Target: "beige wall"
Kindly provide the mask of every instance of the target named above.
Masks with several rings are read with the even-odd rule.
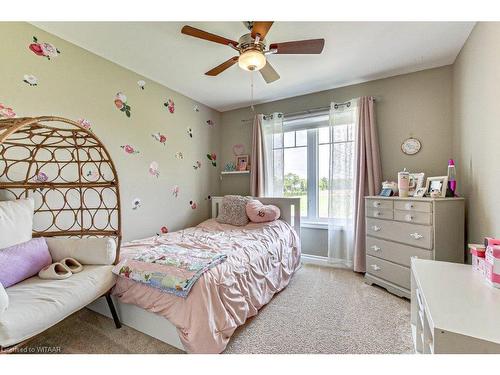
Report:
[[[373,96],[377,97],[376,112],[379,133],[383,173],[384,179],[397,180],[397,172],[405,168],[416,173],[422,171],[431,176],[444,175],[447,171],[447,162],[452,152],[451,93],[452,68],[448,66],[438,68],[315,93],[259,105],[255,107],[257,113],[268,113],[278,111],[289,113],[313,108],[329,106],[332,101],[340,102],[361,96]],[[222,113],[221,162],[225,163],[233,159],[232,144],[243,143],[249,153],[251,145],[251,122],[244,122],[240,120],[251,118],[251,113],[248,107]],[[231,176],[224,178],[221,184],[221,193],[248,193],[248,176]],[[400,148],[402,141],[411,135],[422,140],[422,149],[417,155],[409,156],[402,153]]]
[[[459,190],[467,198],[467,242],[482,242],[484,236],[500,236],[500,146],[500,106],[498,101],[500,88],[500,23],[488,23],[482,22],[477,24],[455,62],[453,73],[453,121],[454,125],[453,148],[454,154],[457,159]]]
[[[13,108],[19,117],[25,116],[56,115],[73,119],[85,118],[91,121],[93,131],[107,147],[116,165],[121,185],[123,231],[125,240],[153,235],[165,224],[172,230],[196,224],[208,217],[209,207],[207,196],[217,194],[219,189],[218,168],[213,168],[205,156],[209,152],[219,152],[220,114],[178,93],[151,81],[74,45],[25,23],[0,23],[1,54],[0,67],[0,103]],[[28,49],[34,35],[42,42],[52,43],[61,51],[60,55],[50,60],[36,55]],[[114,106],[114,95],[121,90],[127,95],[132,111],[129,119]],[[160,178],[152,177],[147,171],[151,161],[158,161],[160,169]],[[23,74],[34,74],[39,80],[38,86],[30,86],[23,82]],[[168,136],[166,147],[154,140],[151,134],[158,131]],[[131,144],[141,152],[136,155],[126,155],[120,145]],[[169,113],[163,104],[169,97],[175,101],[175,114]],[[132,210],[132,201],[135,197],[142,199],[142,206],[137,210]],[[174,184],[180,187],[179,198],[172,197],[171,189]],[[140,78],[146,81],[145,90],[141,90],[136,83]],[[178,150],[184,153],[184,160],[178,160],[173,156]],[[194,170],[193,165],[198,159],[203,163],[201,169]],[[209,128],[205,122],[210,119],[216,122],[215,128]],[[198,202],[198,208],[194,210],[189,205],[190,199]],[[188,137],[187,128],[193,129],[193,138]],[[199,113],[193,110],[194,105],[199,105]]]

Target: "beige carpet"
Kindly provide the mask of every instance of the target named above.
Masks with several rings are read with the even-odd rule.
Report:
[[[408,301],[392,295],[380,288],[364,284],[361,276],[350,271],[306,265],[302,267],[294,277],[288,287],[280,293],[254,317],[236,331],[224,353],[412,353],[412,344],[409,318],[410,306]],[[83,309],[34,339],[27,347],[59,347],[62,353],[181,353],[177,349],[128,327],[117,330],[111,320],[87,309]]]

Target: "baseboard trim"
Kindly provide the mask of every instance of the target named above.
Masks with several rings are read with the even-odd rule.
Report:
[[[338,259],[332,259],[324,257],[306,254],[302,254],[301,259],[304,264],[310,264],[328,267],[337,268],[348,269],[352,269],[352,262],[345,263],[345,261]]]

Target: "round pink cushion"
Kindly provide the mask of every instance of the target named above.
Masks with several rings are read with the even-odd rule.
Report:
[[[258,200],[250,200],[246,206],[246,211],[247,215],[252,222],[260,223],[263,222],[268,222],[276,220],[280,217],[280,209],[273,205],[264,205]]]

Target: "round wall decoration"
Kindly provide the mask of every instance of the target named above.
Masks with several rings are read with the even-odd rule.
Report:
[[[404,140],[401,146],[402,152],[408,155],[413,155],[419,152],[421,148],[421,142],[417,139],[411,137],[405,140]]]

